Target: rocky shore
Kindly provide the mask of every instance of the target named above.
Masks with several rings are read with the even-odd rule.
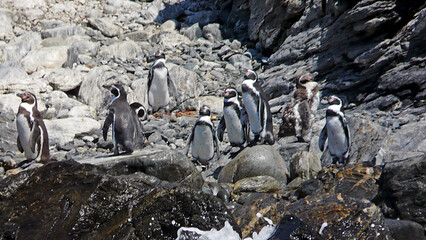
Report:
[[[203,239],[202,234],[181,229],[191,227],[204,231],[230,227],[239,238],[266,239],[275,225],[278,229],[270,239],[425,239],[426,193],[426,67],[426,4],[421,1],[291,1],[221,0],[191,1],[170,0],[165,1],[89,0],[66,1],[44,0],[2,0],[0,4],[0,223],[0,239],[87,239],[177,239],[179,230],[181,239]],[[325,121],[326,104],[321,103],[312,126],[312,137],[306,142],[298,142],[295,136],[276,138],[275,145],[259,145],[224,153],[229,144],[226,140],[220,144],[221,155],[205,169],[195,166],[184,152],[186,141],[197,118],[197,110],[204,104],[210,106],[216,127],[222,114],[224,89],[229,85],[241,85],[246,68],[257,72],[269,101],[273,115],[274,132],[277,136],[285,105],[289,103],[299,75],[304,72],[316,73],[315,80],[320,86],[321,96],[338,95],[343,101],[352,137],[351,157],[347,166],[326,166],[331,155],[318,149],[318,138]],[[175,81],[179,95],[171,104],[172,114],[157,113],[142,122],[146,139],[144,148],[129,155],[112,156],[112,135],[103,141],[101,128],[106,117],[111,94],[103,88],[103,84],[122,83],[127,93],[129,102],[139,102],[147,107],[147,86],[149,69],[158,50],[165,53],[170,76]],[[18,166],[26,158],[17,148],[16,114],[21,100],[16,94],[25,91],[34,93],[49,134],[50,156],[57,161],[45,165],[35,163]]]

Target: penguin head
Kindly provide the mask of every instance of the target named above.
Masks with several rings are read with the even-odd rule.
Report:
[[[301,75],[300,75],[299,79],[298,77],[297,88],[300,88],[298,87],[303,86],[309,82],[311,82],[313,79],[313,75],[309,73],[305,73]]]
[[[330,105],[336,105],[340,106],[341,109],[342,105],[342,100],[336,96],[332,95],[334,96],[330,96],[328,99],[329,106]]]
[[[21,102],[30,104],[31,105],[37,102],[36,96],[32,93],[28,92],[23,92],[25,93],[20,93],[16,94],[17,96],[21,98]]]
[[[165,63],[166,61],[164,52],[160,52],[162,51],[158,52],[155,56],[155,60],[152,66],[155,67],[165,67]]]
[[[141,120],[145,120],[146,116],[146,111],[145,107],[141,104],[137,102],[133,102],[130,106],[135,112],[138,116],[140,121]]]
[[[238,97],[238,93],[237,90],[233,87],[227,87],[225,90],[224,98],[226,99],[230,99],[236,97]]]
[[[247,79],[256,81],[258,80],[258,76],[257,76],[256,72],[255,72],[252,70],[247,70],[244,75],[244,79],[246,80]]]
[[[122,85],[120,84],[113,84],[109,85],[103,85],[103,87],[107,89],[114,95],[114,99],[117,98],[126,98],[127,96],[127,95]]]
[[[211,114],[210,109],[207,105],[203,105],[200,107],[199,114],[201,116],[210,116]]]

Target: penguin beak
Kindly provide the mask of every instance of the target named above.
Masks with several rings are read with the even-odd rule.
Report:
[[[102,85],[102,87],[110,91],[112,86],[113,85],[108,85],[104,84],[106,85]]]
[[[15,95],[19,97],[20,97],[22,101],[26,100],[28,98],[28,94],[26,92],[24,93],[19,93]]]

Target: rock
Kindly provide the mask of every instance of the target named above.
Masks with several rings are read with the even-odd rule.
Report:
[[[9,40],[14,37],[13,28],[12,13],[10,10],[4,9],[0,9],[0,20],[2,23],[0,27],[0,39],[3,40]]]
[[[281,190],[281,188],[279,182],[274,178],[270,176],[257,176],[255,177],[245,178],[240,180],[235,183],[233,191],[234,194],[238,194],[242,192],[249,192],[270,193],[276,192],[280,190]]]
[[[3,94],[1,99],[0,97],[0,130],[2,134],[2,136],[0,139],[0,151],[3,152],[14,151],[14,152],[18,150],[17,147],[17,134],[16,125],[14,121],[15,119],[15,114],[13,110],[9,104],[7,104],[7,102],[2,99],[4,95]]]
[[[41,32],[42,39],[43,38],[49,38],[53,37],[58,38],[65,39],[71,36],[78,35],[83,35],[84,33],[84,29],[79,26],[74,25],[70,24],[64,24],[64,25],[54,28],[45,30]]]
[[[328,193],[340,194],[351,197],[359,199],[366,199],[372,201],[377,195],[379,191],[379,179],[381,175],[381,171],[372,167],[362,166],[360,163],[355,165],[347,165],[344,169],[328,168],[323,168],[318,174],[317,179],[321,180],[324,184],[324,187]]]
[[[276,225],[274,230],[272,234],[268,239],[272,240],[289,239],[307,239],[318,240],[322,238],[317,232],[305,223],[295,216],[286,215],[280,219],[279,223]]]
[[[17,231],[24,236],[31,236],[36,239],[48,236],[55,239],[74,238],[92,238],[98,236],[109,238],[116,236],[126,236],[137,238],[175,239],[179,228],[183,226],[191,226],[206,230],[213,228],[221,229],[227,220],[238,233],[239,229],[221,201],[214,197],[188,188],[175,188],[170,183],[164,182],[141,173],[137,173],[126,175],[111,175],[103,168],[87,164],[81,164],[71,161],[62,161],[53,163],[12,176],[0,182],[0,190],[2,197],[2,203],[0,210],[3,214],[0,219],[5,236],[17,236]],[[17,212],[17,217],[12,220],[7,216]],[[27,221],[32,222],[31,226],[26,226]]]
[[[396,240],[413,239],[426,239],[422,225],[419,224],[415,222],[405,220],[385,219],[385,224],[389,231],[392,238]]]
[[[369,201],[350,197],[338,194],[323,194],[321,195],[312,195],[302,199],[288,206],[284,212],[285,215],[297,216],[305,223],[316,231],[321,233],[321,236],[325,239],[338,238],[353,239],[357,238],[389,239],[389,235],[384,222],[384,218],[379,208]]]
[[[230,63],[235,67],[241,71],[245,69],[250,69],[250,70],[254,67],[252,67],[250,58],[244,55],[240,54],[236,54],[232,56],[231,56],[229,60]]]
[[[11,108],[13,112],[13,115],[16,115],[18,111],[19,106],[21,102],[21,99],[15,94],[3,94],[1,95],[0,96],[0,100],[5,108]],[[10,110],[3,110],[7,112]]]
[[[209,24],[203,27],[203,32],[202,30],[203,36],[204,38],[209,40],[213,42],[222,40],[222,37],[219,24],[215,23],[216,24]]]
[[[202,31],[198,23],[196,23],[191,26],[187,28],[184,28],[180,30],[181,34],[185,35],[189,39],[192,41],[196,40],[201,37],[203,32]]]
[[[165,21],[163,24],[162,23],[160,27],[161,31],[174,31],[176,30],[178,26],[178,22],[175,20],[169,20]]]
[[[61,68],[63,64],[67,59],[67,46],[59,46],[57,47],[45,47],[35,51],[31,51],[20,61],[23,67],[27,73],[32,73],[38,70],[45,68]]]
[[[102,32],[102,34],[106,36],[107,37],[113,37],[118,36],[122,34],[122,28],[119,26],[113,23],[111,19],[107,18],[89,18],[88,21],[90,25],[91,26],[98,30]]]
[[[316,177],[317,173],[321,170],[321,163],[319,158],[314,155],[310,152],[305,151],[301,151],[293,156],[293,157],[290,164],[290,179],[294,179],[298,177],[300,177],[303,179],[308,179]]]
[[[102,47],[99,51],[99,55],[103,57],[113,58],[117,58],[125,62],[125,61],[134,59],[137,55],[137,53],[141,52],[141,48],[134,41],[130,40],[127,41],[119,42],[113,44],[109,46]]]
[[[64,92],[58,91],[52,91],[45,100],[45,104],[47,105],[48,109],[44,117],[49,119],[73,117],[87,117],[92,118],[96,117],[96,110],[74,99],[68,97]]]
[[[198,80],[198,76],[195,72],[187,70],[181,66],[171,65],[171,67],[168,66],[170,72],[169,73],[171,77],[175,82],[178,90],[179,96],[180,101],[186,100],[200,96],[204,92],[204,88],[202,84]],[[185,107],[187,103],[183,103]]]
[[[101,107],[105,107],[109,102],[108,98],[107,100],[108,92],[101,86],[106,83],[106,80],[114,76],[114,73],[111,72],[111,68],[108,66],[102,66],[100,67],[96,67],[90,70],[86,77],[81,84],[79,91],[78,96],[82,101],[95,109],[99,110]]]
[[[272,146],[264,145],[259,145],[252,147],[247,147],[242,151],[229,163],[219,172],[218,183],[235,183],[239,180],[246,178],[265,175],[273,177],[281,183],[287,183],[287,178],[289,175],[289,166]]]
[[[424,226],[426,222],[425,217],[425,199],[421,196],[424,196],[425,192],[424,184],[426,180],[425,174],[426,172],[426,158],[424,154],[416,157],[411,157],[388,163],[384,167],[380,182],[380,193],[377,202],[381,207],[386,215],[391,218],[399,218],[403,220],[407,220],[414,221],[423,225]]]
[[[203,105],[208,105],[212,113],[216,113],[218,114],[223,112],[223,103],[224,105],[223,99],[222,97],[210,96],[202,96],[195,99],[196,105],[195,105],[197,110],[198,109]]]
[[[70,117],[72,118],[56,119],[51,120],[47,119],[44,120],[49,136],[49,145],[64,145],[68,143],[73,141],[76,134],[89,133],[97,129],[101,129],[101,124],[97,121],[93,119],[85,117]]]
[[[46,82],[38,79],[31,79],[22,67],[18,63],[12,62],[8,62],[0,64],[0,91],[5,92],[10,92],[31,91],[35,93],[44,92],[48,91],[47,90],[48,86]]]
[[[314,179],[311,179],[304,181],[299,187],[297,190],[298,198],[303,198],[309,195],[318,195],[324,192],[324,185],[320,180]]]
[[[80,86],[85,76],[82,72],[63,68],[59,68],[61,69],[55,69],[53,70],[49,73],[45,77],[50,86],[52,86],[53,90],[59,90],[64,92],[69,91],[75,89]]]
[[[41,40],[42,42],[40,33],[32,32],[25,32],[24,34],[12,40],[7,44],[0,47],[1,51],[0,52],[0,58],[5,62],[9,61],[14,62],[19,62],[29,51],[34,50],[40,48]]]

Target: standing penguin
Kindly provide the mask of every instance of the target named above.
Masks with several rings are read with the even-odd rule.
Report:
[[[112,101],[109,107],[109,112],[107,117],[104,123],[103,130],[103,136],[104,140],[106,140],[109,127],[112,123],[112,135],[114,146],[114,155],[118,155],[119,153],[118,145],[121,145],[124,149],[126,153],[131,153],[137,148],[142,148],[144,141],[141,126],[134,110],[130,106],[127,101],[127,95],[123,87],[119,84],[114,84],[110,85],[104,85],[103,87],[109,90],[114,96]]]
[[[195,124],[189,137],[187,143],[185,150],[185,154],[188,155],[189,149],[192,142],[192,157],[196,160],[202,164],[207,165],[209,160],[213,159],[215,152],[216,147],[216,158],[219,159],[220,155],[219,147],[219,143],[216,134],[215,128],[211,120],[211,115],[209,107],[203,104],[199,111],[199,117]]]
[[[330,153],[333,158],[333,163],[339,162],[340,163],[346,164],[349,157],[351,144],[350,133],[348,126],[347,121],[342,110],[342,103],[341,99],[335,96],[331,96],[327,99],[330,105],[326,111],[326,123],[320,134],[319,141],[319,147],[321,151],[324,151],[325,142],[328,137],[328,148]]]
[[[226,128],[228,137],[230,143],[232,147],[236,146],[240,147],[244,147],[247,140],[248,132],[247,133],[248,127],[247,129],[248,116],[237,91],[234,87],[229,87],[225,89],[224,102],[223,115],[219,123],[217,130],[217,134],[219,141],[223,141],[223,135]]]
[[[164,53],[161,52],[156,55],[156,59],[150,69],[148,77],[148,105],[149,103],[148,112],[150,113],[158,111],[161,108],[165,108],[166,112],[169,112],[169,106],[170,98],[169,93],[173,95],[177,99],[177,90],[176,86],[174,82],[170,77],[168,70],[165,64],[166,61]]]
[[[266,97],[260,84],[259,84],[257,75],[253,70],[248,70],[243,78],[245,79],[242,84],[242,96],[244,105],[247,111],[250,127],[255,137],[254,142],[260,141],[262,143],[266,142],[272,146],[275,142],[273,133],[272,114],[269,105],[267,97]]]
[[[299,142],[303,142],[311,138],[311,126],[317,110],[319,102],[319,86],[314,80],[313,82],[314,75],[307,73],[301,75],[298,79],[295,92],[294,92],[290,102],[284,107],[282,122],[280,126],[279,135],[282,136],[286,136],[295,134]]]
[[[17,145],[20,152],[25,152],[25,157],[30,161],[34,160],[46,163],[50,161],[49,146],[49,142],[47,130],[42,117],[38,109],[36,96],[33,94],[28,92],[22,93],[16,95],[21,98],[21,102],[18,111],[16,119],[17,130],[18,132]]]

